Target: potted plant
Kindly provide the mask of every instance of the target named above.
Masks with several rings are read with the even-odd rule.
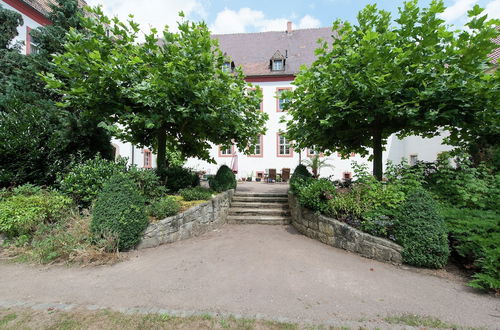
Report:
[[[250,182],[252,181],[253,177],[253,170],[247,178],[247,181]]]

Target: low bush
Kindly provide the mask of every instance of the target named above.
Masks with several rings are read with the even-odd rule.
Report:
[[[123,159],[117,162],[104,159],[97,155],[94,159],[91,159],[79,164],[74,165],[68,173],[59,176],[58,181],[60,190],[64,193],[69,196],[81,207],[89,207],[103,188],[104,184],[114,175],[126,171],[126,160]]]
[[[128,250],[136,246],[140,239],[143,232],[149,224],[146,214],[144,197],[140,194],[134,181],[128,176],[122,173],[114,175],[106,182],[95,203],[92,216],[91,227],[91,232],[95,242],[100,242],[112,238],[116,238],[117,242],[117,246],[119,250]]]
[[[416,189],[408,194],[406,201],[400,206],[395,217],[394,230],[395,239],[403,248],[403,259],[405,263],[419,267],[438,268],[442,267],[447,263],[449,252],[447,233],[447,229],[443,218],[438,214],[437,205],[430,195],[424,189]]]
[[[181,207],[179,201],[173,196],[166,196],[152,202],[148,207],[147,211],[149,216],[155,217],[157,219],[162,219],[176,214],[180,211]]]
[[[500,290],[500,217],[498,213],[493,211],[462,209],[451,207],[445,207],[441,209],[441,214],[444,218],[449,231],[450,241],[451,248],[460,263],[469,268],[473,268],[477,271],[473,276],[474,278],[470,285],[477,288],[497,290]]]
[[[195,187],[200,184],[200,180],[197,174],[188,169],[178,166],[174,166],[166,169],[165,172],[160,175],[165,177],[165,185],[168,191],[172,193],[175,193],[184,188]]]
[[[299,164],[294,170],[290,179],[290,187],[292,191],[296,192],[298,187],[305,181],[309,180],[307,179],[312,179],[312,175],[308,170],[306,166],[302,164]]]
[[[185,201],[203,200],[207,200],[211,199],[213,192],[212,190],[202,187],[192,187],[194,188],[189,188],[181,189],[179,192],[180,196],[182,196]]]
[[[336,190],[332,182],[326,179],[316,179],[308,181],[305,185],[298,188],[298,192],[297,192],[299,203],[304,206],[312,210],[317,211],[323,213],[328,213],[329,209],[329,200],[333,199],[336,194]]]
[[[220,192],[232,189],[235,189],[237,184],[235,175],[229,167],[223,164],[218,170],[214,177],[210,178],[209,183],[211,189],[215,191]]]
[[[134,166],[129,169],[127,173],[133,180],[137,185],[142,196],[143,196],[148,200],[153,200],[161,197],[166,194],[166,188],[161,182],[159,177],[155,171],[150,169],[140,169]]]
[[[25,236],[30,237],[40,224],[57,222],[68,214],[72,203],[71,199],[55,191],[43,190],[33,186],[22,186],[12,191],[10,196],[5,197],[0,200],[0,232],[4,233],[9,237]]]

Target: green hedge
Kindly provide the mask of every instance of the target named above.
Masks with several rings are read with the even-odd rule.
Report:
[[[227,165],[222,165],[218,170],[215,176],[210,178],[209,182],[210,188],[215,191],[220,192],[236,188],[237,184],[235,176],[231,169]]]
[[[109,181],[105,184],[95,203],[93,210],[91,225],[91,232],[95,241],[112,238],[117,239],[117,246],[119,250],[128,250],[136,246],[139,242],[142,234],[149,222],[146,215],[145,204],[144,198],[138,191],[137,186],[131,178],[123,173],[119,173],[111,177]]]
[[[326,179],[314,179],[306,182],[302,185],[297,188],[298,199],[300,204],[312,210],[317,211],[328,214],[329,212],[329,206],[328,202],[335,197],[336,193],[336,189],[332,182]]]
[[[180,210],[181,207],[179,201],[174,198],[176,197],[170,196],[166,196],[152,202],[148,207],[148,215],[149,215],[158,219],[162,219],[177,214]]]
[[[444,218],[448,227],[451,244],[451,248],[459,257],[459,261],[465,266],[475,268],[477,272],[473,275],[473,279],[470,283],[471,287],[496,290],[500,290],[500,216],[497,212],[491,211],[463,209],[449,207],[441,209],[441,214]]]
[[[209,189],[202,187],[195,187],[193,188],[188,188],[182,189],[179,191],[179,195],[182,196],[184,200],[188,201],[201,200],[208,200],[212,198],[213,192],[211,189]]]
[[[403,248],[403,259],[405,263],[419,267],[440,268],[446,264],[450,253],[448,244],[447,229],[444,220],[438,213],[437,204],[432,198],[429,193],[422,189],[417,189],[409,193],[406,200],[400,207],[397,212],[394,227],[394,233],[396,240]]]
[[[168,191],[174,193],[178,192],[181,189],[199,186],[200,180],[197,174],[188,169],[178,166],[174,166],[166,169],[164,173],[161,173],[160,177],[165,177],[165,185]]]

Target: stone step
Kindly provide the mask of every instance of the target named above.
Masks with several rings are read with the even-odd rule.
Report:
[[[255,224],[276,225],[285,225],[290,223],[290,218],[283,216],[243,216],[229,215],[227,219],[228,223],[233,224]]]
[[[229,215],[235,215],[258,216],[289,216],[291,212],[287,209],[283,209],[259,208],[235,208],[231,207],[229,210]]]
[[[288,202],[288,198],[284,197],[253,197],[237,196],[235,195],[232,200],[232,202],[239,202],[260,203],[283,203]]]
[[[258,193],[240,192],[236,192],[234,195],[234,196],[247,197],[287,197],[289,196],[285,193]]]
[[[288,203],[287,202],[279,203],[274,203],[268,202],[270,203],[256,202],[233,202],[232,204],[231,202],[231,207],[236,208],[246,208],[253,209],[257,208],[276,209],[288,209],[289,207]]]

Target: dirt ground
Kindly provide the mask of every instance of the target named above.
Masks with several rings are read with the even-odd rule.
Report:
[[[30,302],[40,304],[62,303],[77,306],[98,306],[120,311],[135,309],[142,310],[196,311],[202,313],[224,313],[291,322],[307,322],[326,324],[344,324],[349,321],[358,322],[376,322],[388,316],[406,313],[434,317],[449,323],[464,326],[500,328],[500,300],[492,295],[481,293],[465,286],[463,282],[454,277],[438,276],[431,272],[416,271],[411,268],[394,266],[367,259],[326,245],[301,235],[290,226],[238,225],[226,225],[221,229],[196,238],[154,248],[130,253],[129,260],[115,265],[83,268],[56,266],[42,268],[23,264],[0,263],[0,308],[17,303]]]

